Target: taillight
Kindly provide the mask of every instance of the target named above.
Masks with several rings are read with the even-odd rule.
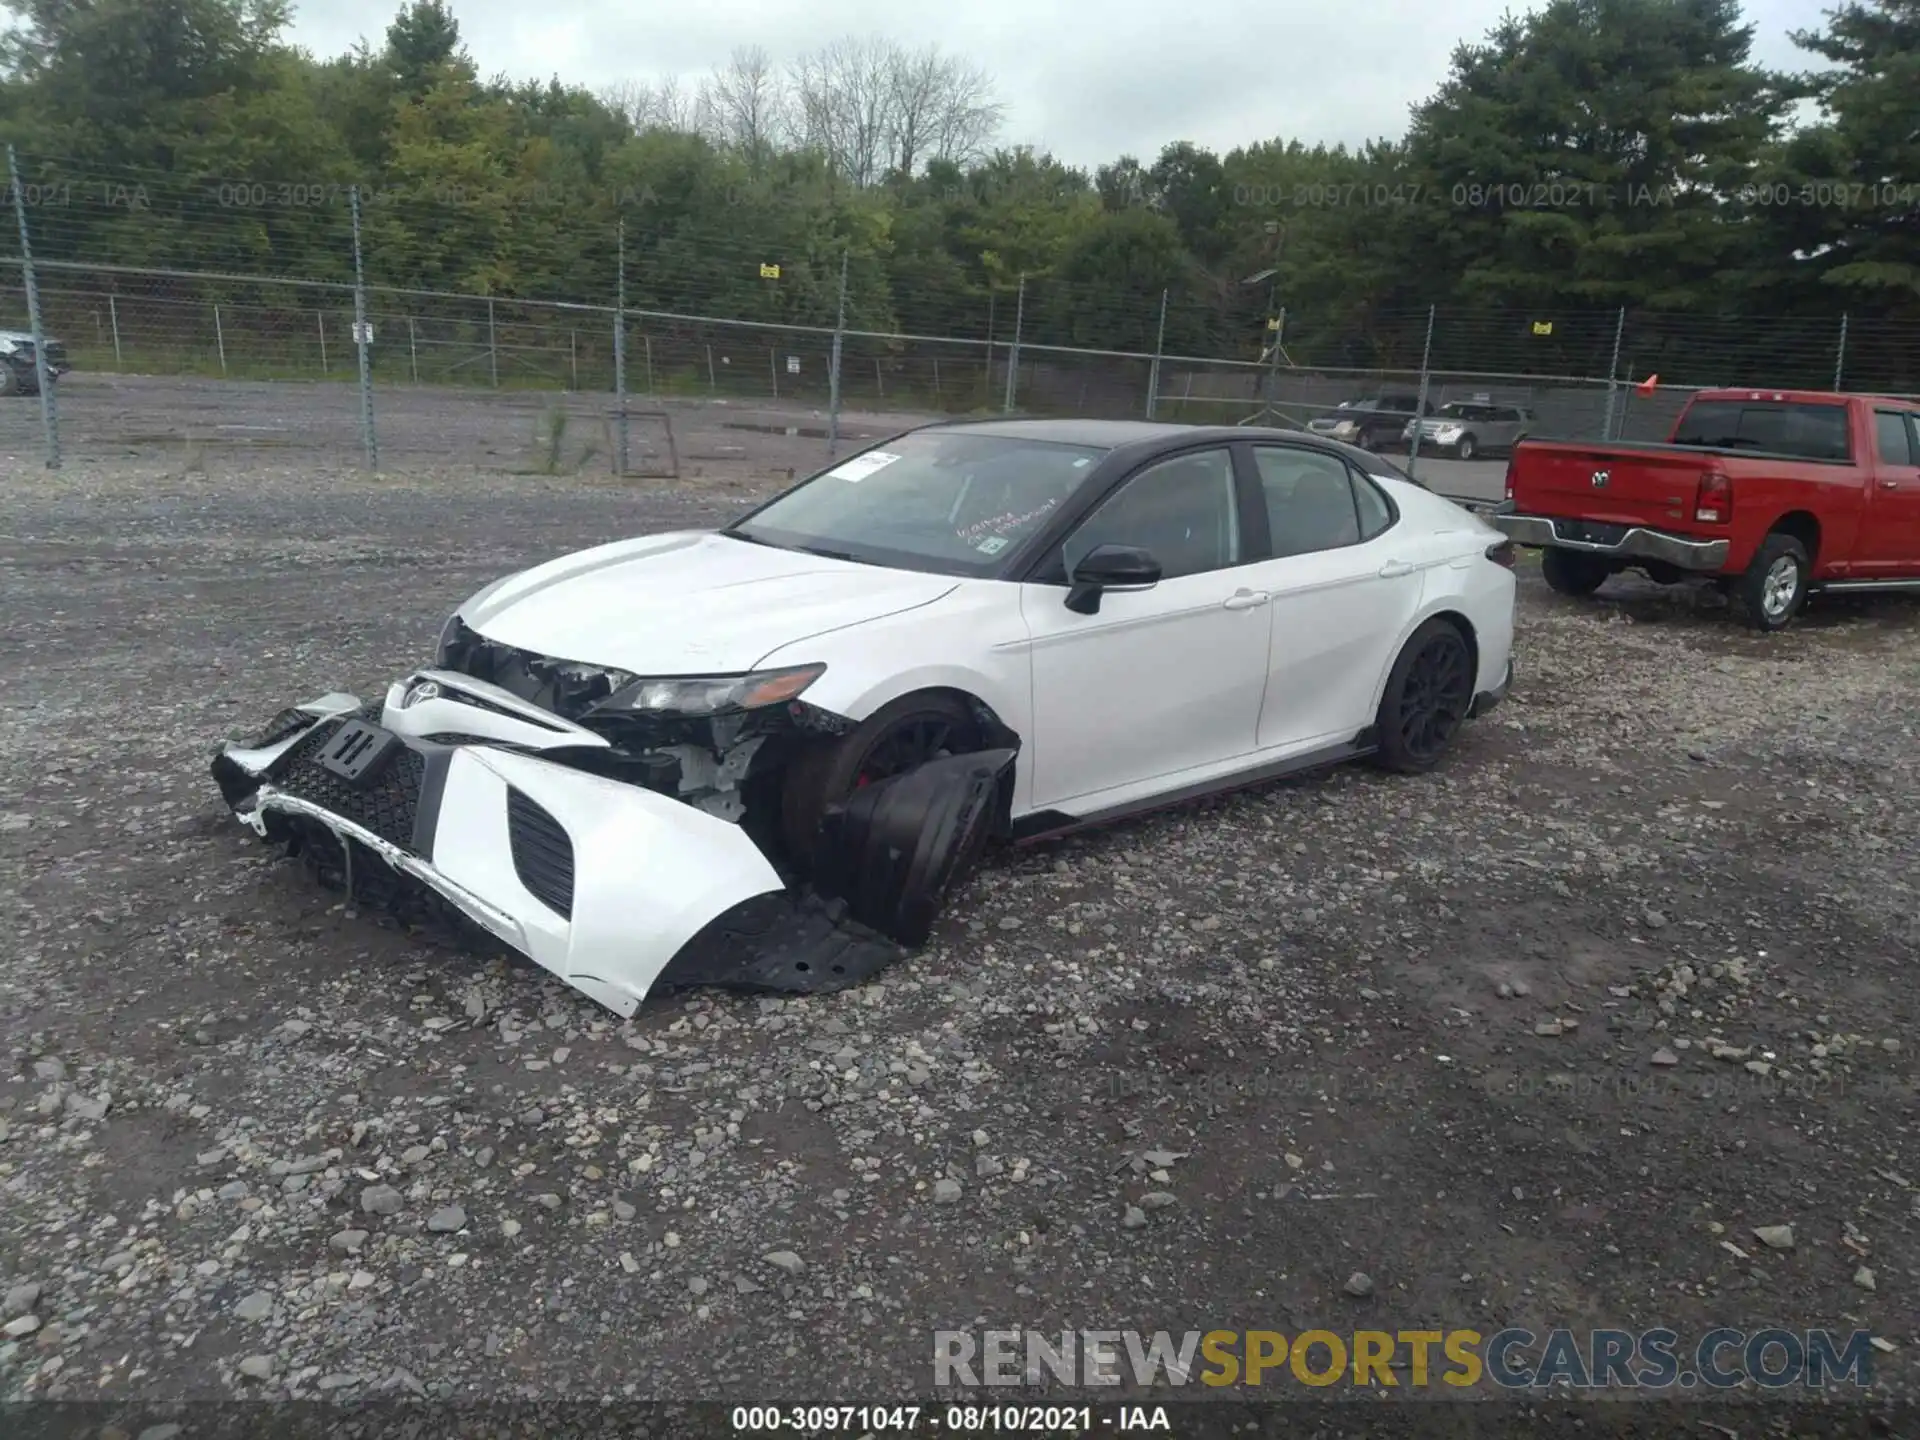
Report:
[[[1504,477],[1504,498],[1506,502],[1511,502],[1514,497],[1514,480],[1516,457],[1511,454],[1508,459]]]
[[[1732,490],[1730,477],[1722,471],[1709,470],[1702,473],[1698,485],[1694,518],[1697,523],[1726,524],[1731,522]]]
[[[1485,552],[1486,558],[1501,566],[1511,569],[1515,568],[1517,555],[1516,548],[1510,540],[1503,539],[1490,545]]]

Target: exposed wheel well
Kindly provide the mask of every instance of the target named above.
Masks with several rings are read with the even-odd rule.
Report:
[[[1805,511],[1794,511],[1784,515],[1776,521],[1769,532],[1789,535],[1799,541],[1807,551],[1810,565],[1817,566],[1821,533],[1819,522],[1815,516]]]
[[[931,686],[905,692],[890,699],[887,703],[892,704],[910,697],[940,697],[955,701],[967,707],[980,723],[982,741],[990,748],[1008,747],[1019,748],[1021,741],[1020,736],[1004,723],[991,706],[977,696],[957,687]]]

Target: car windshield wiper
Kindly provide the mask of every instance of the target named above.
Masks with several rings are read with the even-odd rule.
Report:
[[[855,555],[849,552],[814,546],[796,544],[785,548],[820,557],[855,563],[860,563]]]

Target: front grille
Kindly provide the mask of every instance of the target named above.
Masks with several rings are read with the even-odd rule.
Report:
[[[411,749],[402,749],[369,787],[359,788],[321,768],[317,755],[339,727],[339,722],[321,727],[289,751],[284,767],[273,783],[288,794],[317,805],[342,818],[357,824],[413,854],[417,808],[425,773],[423,756]]]
[[[517,876],[528,891],[561,916],[571,919],[574,884],[574,855],[570,839],[556,818],[519,790],[509,787],[507,804],[510,850]]]

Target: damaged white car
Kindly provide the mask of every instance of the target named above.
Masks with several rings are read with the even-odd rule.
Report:
[[[1367,755],[1409,773],[1435,765],[1466,719],[1500,700],[1510,683],[1515,587],[1506,537],[1363,451],[1300,433],[1090,421],[1003,421],[929,425],[838,463],[720,530],[626,539],[558,559],[488,585],[447,619],[433,664],[398,678],[379,702],[334,693],[283,712],[250,741],[222,746],[212,766],[227,805],[256,832],[310,858],[324,880],[368,901],[450,910],[623,1016],[654,991],[711,984],[803,993],[852,985],[927,939],[944,900],[990,841],[1047,835],[1227,788]]]

